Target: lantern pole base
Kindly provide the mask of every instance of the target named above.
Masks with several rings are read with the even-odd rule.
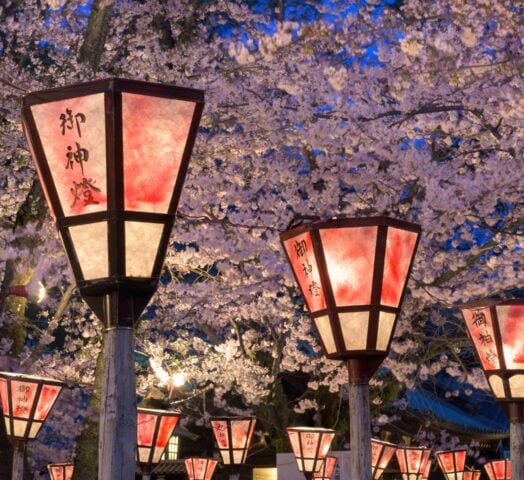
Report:
[[[24,476],[24,461],[25,443],[22,441],[16,441],[14,444],[13,455],[12,469],[12,473],[11,480],[23,480]]]
[[[512,479],[524,479],[524,421],[510,421],[510,441],[511,461]]]
[[[134,353],[134,342],[133,329],[128,327],[117,327],[106,330],[104,337],[104,370],[101,401],[99,445],[98,452],[99,457],[98,480],[129,480],[135,478],[136,461],[135,456],[136,452],[137,426],[135,373],[133,351]]]
[[[372,480],[371,459],[371,427],[369,401],[369,386],[368,381],[380,363],[372,362],[366,366],[366,360],[356,360],[352,359],[347,362],[349,377],[349,396],[350,418],[350,442],[351,478],[361,480]]]

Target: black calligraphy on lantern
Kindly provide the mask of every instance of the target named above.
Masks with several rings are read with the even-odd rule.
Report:
[[[87,149],[81,147],[79,143],[75,142],[76,146],[76,150],[74,152],[72,147],[68,145],[67,149],[66,158],[67,158],[66,169],[73,169],[74,164],[75,162],[80,165],[82,175],[84,175],[84,163],[89,160],[89,153]]]
[[[473,313],[472,320],[472,324],[478,328],[482,326],[487,326],[487,321],[485,313],[481,311],[474,311]]]
[[[66,130],[72,130],[75,126],[79,137],[82,137],[81,133],[81,129],[80,125],[85,123],[87,117],[83,113],[79,112],[74,115],[71,109],[66,109],[66,113],[62,113],[59,118],[60,118],[60,126],[62,131],[62,135],[65,135]]]
[[[294,246],[297,257],[303,257],[307,252],[307,246],[305,240],[300,240],[302,241],[295,241]]]
[[[309,291],[312,296],[319,296],[320,294],[320,287],[317,282],[313,280],[311,283],[308,287]]]
[[[79,200],[83,200],[83,204],[84,206],[96,204],[100,203],[94,199],[93,192],[100,192],[101,190],[94,185],[95,181],[90,178],[83,177],[81,182],[73,181],[73,187],[71,188],[71,192],[73,195],[73,202],[70,208],[73,208]]]
[[[313,269],[306,257],[305,262],[302,263],[302,269],[304,273],[305,276],[308,277],[312,274]]]
[[[491,350],[487,350],[485,353],[485,357],[487,361],[491,364],[494,364],[497,358],[497,357],[496,353]]]
[[[23,416],[29,413],[30,409],[29,408],[29,400],[28,396],[30,391],[30,386],[19,385],[17,388],[17,395],[15,399],[16,409],[16,416]]]
[[[488,333],[481,333],[478,338],[482,345],[487,345],[493,343],[493,339],[491,335]]]

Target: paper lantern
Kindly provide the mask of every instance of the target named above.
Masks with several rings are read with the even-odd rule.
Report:
[[[463,450],[445,451],[440,451],[435,454],[440,468],[447,480],[463,480],[463,473],[465,469],[466,455],[467,452],[464,448]]]
[[[481,471],[479,470],[472,469],[470,470],[466,470],[464,473],[464,480],[479,480],[481,475]]]
[[[313,478],[323,480],[330,480],[335,472],[335,468],[337,463],[337,458],[333,456],[326,456],[326,457],[319,471],[313,473]]]
[[[49,474],[52,480],[72,480],[74,469],[74,465],[71,463],[57,463],[55,464],[48,464],[47,466]]]
[[[387,467],[391,459],[396,452],[397,446],[391,443],[375,439],[371,439],[371,456],[372,476],[373,480],[379,480]]]
[[[203,458],[193,457],[185,460],[185,464],[187,473],[190,480],[211,480],[216,466],[218,461],[208,458]]]
[[[242,418],[236,417],[220,417],[210,419],[213,430],[223,461],[225,465],[234,464],[244,464],[246,460],[249,447],[251,443],[256,421],[255,417],[246,417]]]
[[[137,408],[137,448],[138,462],[142,464],[155,464],[159,462],[178,422],[180,418],[180,413],[153,409]]]
[[[15,373],[0,372],[0,395],[7,434],[13,442],[18,441],[25,441],[33,439],[37,436],[56,400],[63,386],[62,382],[51,379]]]
[[[318,472],[321,468],[324,461],[328,453],[335,434],[334,430],[320,428],[298,427],[287,428],[288,436],[297,462],[299,471],[306,473]]]
[[[511,460],[498,460],[487,462],[484,466],[485,471],[489,478],[489,480],[511,480],[512,473],[511,464]]]
[[[431,451],[424,447],[397,447],[396,455],[402,475],[403,480],[419,480],[425,471],[426,465],[429,461]]]

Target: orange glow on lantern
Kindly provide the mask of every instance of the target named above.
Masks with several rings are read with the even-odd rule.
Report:
[[[391,459],[396,452],[397,446],[391,443],[372,438],[371,443],[371,456],[372,476],[373,480],[379,480],[387,467]]]
[[[74,469],[74,465],[71,463],[58,463],[54,464],[48,464],[47,467],[51,480],[72,480]]]
[[[154,464],[158,463],[167,445],[180,418],[180,413],[153,409],[137,408],[137,450],[138,462],[142,464]]]
[[[466,455],[466,450],[443,451],[440,451],[435,454],[440,468],[447,480],[463,480],[463,473],[465,469]]]
[[[396,455],[402,475],[403,480],[419,480],[421,475],[424,473],[426,466],[429,461],[431,451],[425,447],[397,447]]]
[[[187,473],[190,480],[211,480],[218,461],[208,458],[193,457],[191,458],[185,459],[185,464]]]
[[[236,464],[244,464],[246,460],[249,447],[251,443],[256,421],[256,418],[252,417],[238,418],[240,417],[219,417],[211,419],[211,423],[213,430],[223,461],[225,465]]]
[[[489,478],[489,480],[511,480],[512,473],[511,468],[511,460],[498,460],[487,462],[484,466],[485,471]]]
[[[50,411],[55,403],[64,383],[55,380],[28,375],[4,372],[0,372],[0,394],[6,430],[8,435],[12,441],[24,441],[34,439],[38,434]]]
[[[464,480],[479,480],[481,475],[481,471],[479,470],[472,469],[470,470],[466,470],[464,473]]]
[[[320,428],[298,427],[292,427],[287,429],[288,436],[296,459],[299,471],[308,473],[317,472],[321,469],[323,463],[328,453],[335,434],[334,430]]]

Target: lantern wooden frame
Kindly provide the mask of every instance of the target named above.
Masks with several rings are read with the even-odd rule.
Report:
[[[179,421],[181,414],[178,412],[163,410],[144,408],[137,408],[137,461],[141,464],[142,468],[148,470],[152,466],[160,462],[163,453]],[[151,438],[151,442],[144,443],[140,443],[142,435],[141,427],[146,420],[147,416],[154,418],[153,433]],[[164,445],[158,445],[159,436]]]
[[[327,358],[347,361],[351,380],[360,383],[366,383],[388,353],[396,323],[412,267],[420,236],[421,226],[387,217],[372,217],[368,218],[353,218],[319,221],[297,227],[280,234],[280,239],[298,285],[306,302],[306,306],[317,331],[322,347]],[[372,271],[363,287],[367,292],[363,296],[369,295],[369,302],[361,304],[338,305],[328,263],[327,236],[330,232],[338,229],[342,232],[352,229],[352,233],[362,234],[361,245],[368,245],[370,236],[375,242],[374,250],[365,251],[372,265]],[[409,236],[410,257],[401,276],[405,277],[396,286],[395,302],[384,301],[386,282],[385,267],[390,265],[396,252],[388,251],[388,239],[390,234],[392,239],[398,231]],[[343,321],[355,322],[356,316],[366,316],[367,326],[360,324],[354,328],[367,329],[365,344],[354,348],[349,348],[344,333]],[[310,305],[314,303],[311,285],[318,282],[320,286],[314,291],[322,297],[319,305],[312,309]],[[379,332],[387,329],[381,327],[381,322],[389,327],[389,334],[386,339],[379,336]],[[307,289],[305,284],[310,277],[311,284]],[[345,300],[339,299],[339,303],[352,303]],[[301,272],[305,267],[308,271],[303,276]],[[295,247],[295,259],[292,254],[292,247]],[[308,252],[308,244],[312,246],[312,251]],[[296,241],[294,246],[290,240]],[[297,244],[303,248],[298,249]]]
[[[256,417],[215,417],[210,419],[211,426],[223,461],[225,465],[240,465],[245,463],[255,427],[256,421]],[[226,435],[222,438],[218,438],[224,433]],[[240,426],[240,430],[236,429]]]
[[[185,459],[185,464],[187,473],[190,480],[211,480],[215,469],[218,462],[215,460],[210,458],[196,457],[193,457]],[[205,462],[205,467],[201,475],[197,475],[196,471],[197,473],[196,464]]]
[[[73,475],[74,469],[74,463],[56,463],[54,464],[48,464],[47,467],[51,480],[71,480]]]
[[[99,317],[105,321],[108,328],[116,326],[131,326],[141,313],[155,291],[165,256],[175,216],[204,104],[204,93],[199,90],[117,78],[100,80],[31,93],[24,97],[23,112],[23,124],[44,190],[60,233],[79,289],[83,297]],[[161,213],[126,209],[124,190],[123,95],[139,95],[143,97],[193,102],[194,110],[167,212]],[[42,105],[77,98],[103,94],[105,122],[105,158],[105,177],[107,193],[107,207],[100,211],[66,216],[52,173],[37,126],[33,109]],[[72,228],[97,223],[107,224],[107,277],[86,279],[73,241]],[[150,274],[142,277],[130,276],[127,271],[126,260],[126,222],[136,222],[149,225],[157,225],[161,230],[157,251]],[[116,295],[109,304],[102,298],[108,294]]]
[[[330,480],[335,472],[335,468],[337,463],[337,457],[327,455],[319,471],[317,472],[313,472],[313,479],[326,480]]]
[[[439,467],[447,480],[463,480],[463,473],[465,469],[467,450],[462,449],[460,450],[437,451],[435,454]]]
[[[287,430],[288,435],[297,464],[298,468],[308,479],[312,477],[313,473],[319,471],[329,451],[331,443],[335,435],[335,431],[330,429],[307,427],[289,427]],[[311,442],[313,448],[309,452],[308,443]]]
[[[431,450],[425,447],[398,446],[395,453],[401,470],[403,480],[420,480],[425,471],[427,463],[430,461]]]
[[[49,413],[52,409],[65,383],[56,380],[29,375],[6,372],[0,372],[0,394],[2,402],[3,412],[7,434],[15,446],[28,440],[36,438]],[[27,416],[15,415],[13,401],[16,394],[13,390],[13,382],[20,384],[18,388],[26,383],[25,392],[19,392],[18,395],[32,395],[32,402],[27,412]],[[21,422],[25,423],[25,427],[22,435],[18,430],[17,425],[23,426]],[[42,403],[47,396],[49,404],[44,407]],[[44,418],[35,418],[37,413]],[[33,389],[33,394],[29,392]],[[20,396],[16,398],[24,398]],[[23,407],[15,407],[19,409]]]
[[[373,438],[371,440],[371,458],[372,476],[373,480],[379,480],[383,474],[396,450],[398,446],[392,443]]]
[[[511,460],[505,459],[507,460],[496,460],[488,462],[484,465],[484,469],[490,480],[511,480],[512,475]]]

